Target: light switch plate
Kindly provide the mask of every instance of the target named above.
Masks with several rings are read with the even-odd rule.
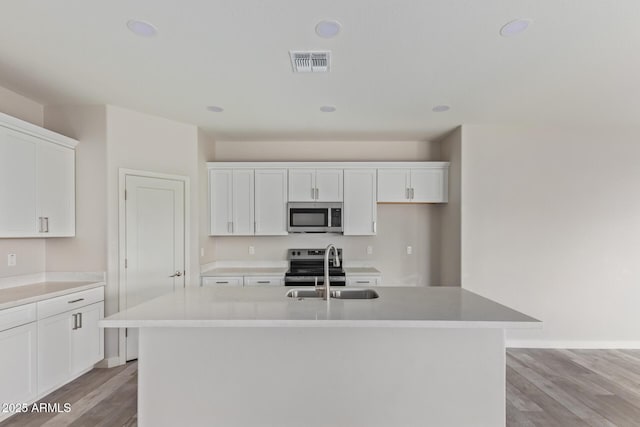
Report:
[[[9,255],[8,253],[8,258],[7,265],[10,266],[16,266],[17,258],[15,253],[10,253]]]
[[[366,252],[368,255],[372,255],[373,253],[373,247],[371,246],[367,246],[366,251]]]
[[[255,247],[253,246],[249,246],[248,251],[250,255],[254,255],[255,253]]]
[[[407,246],[406,250],[407,254],[407,255],[411,255],[413,251],[412,248],[412,246]]]

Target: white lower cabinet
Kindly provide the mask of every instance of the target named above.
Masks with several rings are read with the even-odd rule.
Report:
[[[91,368],[104,357],[104,340],[103,329],[98,327],[98,323],[104,316],[104,291],[102,287],[92,289],[78,292],[33,303],[0,310],[0,403],[29,404],[67,383]],[[10,416],[13,411],[8,407],[9,412],[0,413],[0,419]]]
[[[347,275],[346,280],[346,286],[377,286],[381,285],[381,276],[351,276]]]
[[[0,332],[0,402],[5,404],[31,402],[37,398],[37,366],[36,361],[37,327],[35,321],[27,324]],[[0,420],[5,414],[0,413]]]
[[[227,276],[202,276],[202,286],[231,286],[235,287],[252,286],[284,286],[284,278],[283,274],[278,276],[233,276],[235,277]]]
[[[254,276],[244,276],[244,286],[284,286],[284,276],[266,276],[262,277]]]
[[[38,325],[38,394],[47,393],[60,386],[89,369],[103,358],[103,329],[98,327],[98,322],[103,316],[103,301],[39,320]]]
[[[243,277],[239,276],[240,277],[229,277],[221,276],[217,277],[210,276],[206,277],[202,277],[202,286],[226,286],[243,287]]]

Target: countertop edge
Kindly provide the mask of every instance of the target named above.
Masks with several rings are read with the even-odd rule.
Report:
[[[542,328],[542,321],[435,321],[423,320],[419,321],[403,320],[101,320],[98,326],[104,328],[190,328],[215,327],[233,328],[240,327],[246,328],[289,327],[309,327],[316,328],[328,327],[332,328],[341,327],[358,328],[362,327],[389,328],[431,328],[454,329],[538,329]]]
[[[0,310],[7,309],[23,305],[34,303],[61,296],[67,295],[73,293],[91,289],[107,285],[104,281],[90,283],[78,282],[83,284],[78,286],[63,290],[51,292],[35,296],[2,303],[0,303]],[[32,284],[37,286],[37,283]],[[23,286],[29,286],[28,284]],[[5,290],[10,288],[6,288]]]

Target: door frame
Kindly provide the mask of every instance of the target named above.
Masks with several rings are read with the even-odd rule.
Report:
[[[185,288],[191,279],[190,264],[190,232],[191,228],[190,219],[190,178],[186,176],[130,169],[123,168],[119,168],[118,197],[119,212],[118,229],[118,302],[119,312],[125,308],[126,298],[125,264],[126,242],[126,208],[125,199],[126,177],[133,176],[149,178],[166,179],[184,182],[184,268],[185,270],[184,281]],[[119,339],[118,354],[119,364],[126,364],[126,328],[119,328],[118,332]]]

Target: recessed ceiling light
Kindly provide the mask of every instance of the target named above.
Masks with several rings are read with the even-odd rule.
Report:
[[[316,32],[320,37],[325,38],[332,38],[336,36],[340,32],[341,26],[339,22],[331,20],[323,20],[318,23],[315,28]]]
[[[209,111],[219,113],[224,111],[224,109],[218,106],[208,106],[205,108]]]
[[[140,36],[147,37],[154,37],[157,33],[157,29],[150,23],[144,21],[134,20],[129,20],[127,23],[127,27],[134,33]]]
[[[438,105],[434,107],[433,107],[432,111],[437,112],[445,112],[449,110],[450,110],[450,106],[446,105]]]
[[[323,106],[321,106],[320,109],[321,112],[329,113],[330,112],[334,112],[336,111],[336,107],[327,105]]]
[[[529,19],[518,19],[510,22],[504,25],[501,29],[500,34],[505,37],[509,37],[517,35],[527,30],[529,26],[533,21]]]

